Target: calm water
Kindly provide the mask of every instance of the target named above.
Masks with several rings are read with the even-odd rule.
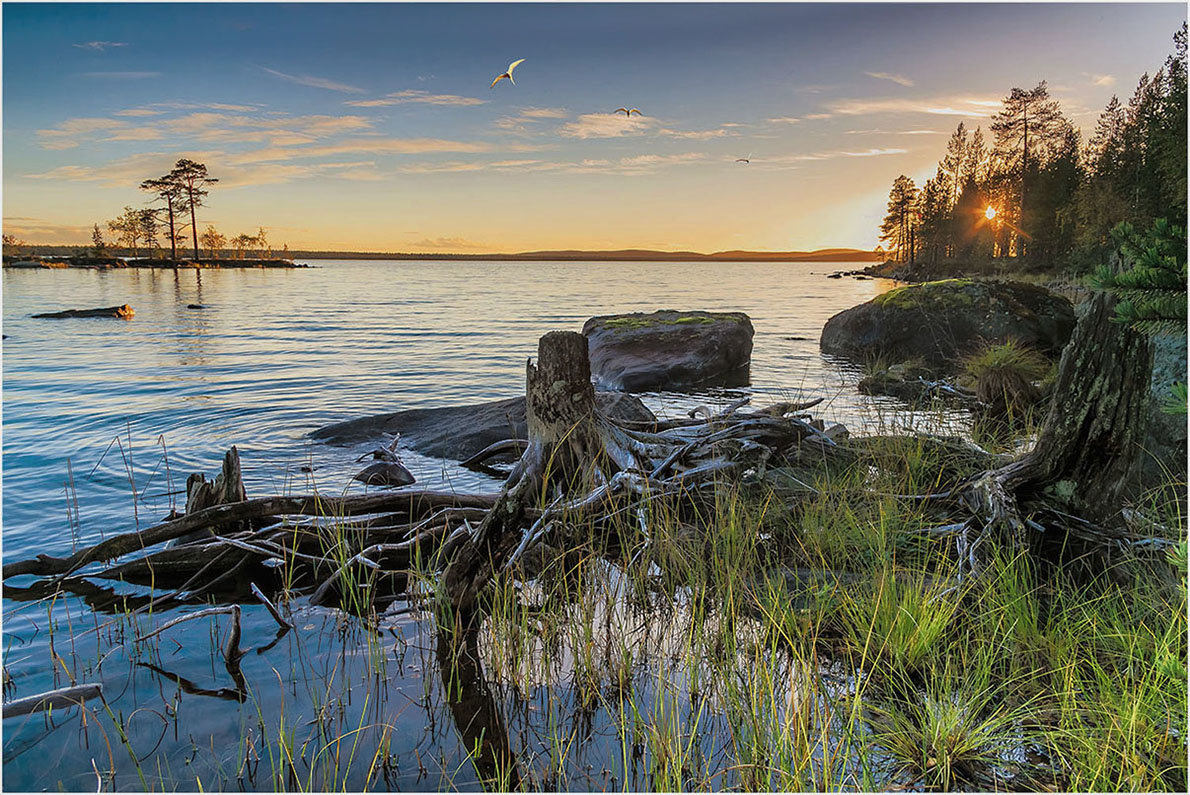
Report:
[[[169,510],[190,471],[213,474],[225,449],[239,446],[248,494],[351,490],[357,450],[312,443],[307,433],[329,423],[370,414],[515,396],[523,390],[524,361],[547,330],[578,330],[590,315],[664,308],[745,311],[756,329],[751,374],[755,403],[825,396],[817,415],[855,427],[868,400],[854,393],[855,372],[826,361],[818,351],[818,335],[828,317],[888,289],[889,282],[826,279],[841,263],[457,263],[322,261],[302,270],[148,271],[4,270],[3,290],[3,559],[68,552],[72,543],[155,523]],[[53,604],[5,602],[5,670],[17,697],[69,683],[64,671],[104,683],[111,708],[126,722],[138,753],[156,752],[172,761],[172,768],[137,773],[126,750],[113,750],[118,787],[194,788],[194,775],[220,778],[227,786],[270,787],[235,776],[235,739],[286,700],[295,720],[334,699],[348,724],[378,705],[349,704],[352,677],[368,677],[369,640],[345,631],[336,613],[298,605],[299,630],[243,664],[254,697],[247,704],[189,691],[145,667],[74,597]],[[386,624],[387,689],[407,694],[371,717],[409,730],[392,742],[401,767],[387,786],[434,789],[447,779],[461,786],[473,779],[455,736],[414,708],[400,718],[411,703],[435,699],[420,671],[433,664],[433,641],[414,618]],[[77,709],[57,718],[17,718],[4,722],[4,786],[8,789],[95,788],[91,757],[106,770],[109,751],[100,735],[78,729]],[[211,621],[180,626],[157,664],[210,690],[226,686],[210,646]],[[494,491],[500,484],[445,462],[401,451],[420,483]],[[135,319],[34,320],[34,312],[123,304],[135,307]],[[661,413],[728,401],[740,392],[698,395],[651,394],[645,401]],[[268,617],[255,608],[245,608],[245,643],[272,635]],[[337,684],[322,695],[307,687],[311,659]],[[66,665],[53,664],[53,628]],[[435,767],[420,762],[428,747],[438,754]],[[449,777],[438,767],[455,764]]]

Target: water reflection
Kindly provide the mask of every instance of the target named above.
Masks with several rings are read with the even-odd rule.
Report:
[[[521,777],[517,760],[511,749],[503,714],[485,678],[479,655],[477,629],[473,627],[459,628],[439,626],[437,634],[437,660],[445,697],[464,747],[469,751],[483,785],[488,791],[509,791],[521,788]]]

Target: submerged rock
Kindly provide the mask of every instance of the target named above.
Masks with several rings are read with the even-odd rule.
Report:
[[[414,484],[416,480],[412,473],[401,463],[394,461],[376,461],[365,468],[355,475],[352,479],[371,485],[380,485],[396,487]]]
[[[128,303],[120,306],[80,310],[67,310],[56,312],[33,314],[33,318],[51,318],[55,319],[64,318],[111,317],[123,319],[131,319],[134,314],[133,308]]]
[[[927,403],[937,398],[973,405],[977,402],[975,394],[967,388],[937,378],[931,370],[915,362],[903,362],[870,373],[859,381],[857,388],[861,394],[891,396],[912,404]]]
[[[986,343],[1003,343],[1012,339],[1049,356],[1056,356],[1068,341],[1075,325],[1075,309],[1068,299],[1039,286],[1021,283],[952,279],[900,287],[836,315],[827,321],[819,341],[823,352],[854,359],[902,361],[917,358],[932,367],[951,365]]]
[[[425,455],[462,461],[496,442],[511,438],[527,439],[526,405],[524,396],[510,399],[469,405],[407,410],[341,422],[311,432],[312,438],[334,444],[352,444],[390,435],[400,434],[402,442],[410,448]],[[619,393],[596,393],[596,404],[599,410],[616,419],[654,423],[657,417],[635,397]]]
[[[664,390],[681,390],[712,385],[739,386],[748,384],[753,329],[749,316],[740,312],[715,313],[711,312],[662,310],[650,314],[638,313],[592,317],[584,324],[582,332],[588,339],[592,375],[601,388],[630,392]]]

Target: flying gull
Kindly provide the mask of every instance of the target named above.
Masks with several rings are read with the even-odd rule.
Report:
[[[517,65],[523,63],[525,59],[518,59],[510,64],[506,71],[495,78],[489,88],[493,88],[501,79],[507,79],[514,85],[516,85],[512,75],[513,71]]]

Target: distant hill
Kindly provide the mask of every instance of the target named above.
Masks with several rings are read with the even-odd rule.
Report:
[[[606,251],[582,250],[548,250],[506,254],[496,253],[477,254],[388,252],[330,251],[303,250],[273,251],[271,255],[295,259],[361,259],[475,261],[646,261],[669,262],[694,261],[751,261],[784,262],[814,261],[825,262],[881,262],[885,258],[870,251],[846,248],[828,248],[812,251],[796,251],[776,252],[735,250],[706,253],[687,251],[662,251],[642,249],[629,249]],[[22,254],[10,257],[84,255],[91,251],[85,246],[51,245],[32,245],[22,247]],[[109,256],[127,256],[130,252],[110,247],[106,252]],[[234,259],[232,251],[222,251],[219,259]],[[179,255],[186,258],[188,250],[179,249]]]
[[[642,249],[604,250],[548,250],[502,254],[452,254],[347,252],[291,251],[288,256],[305,259],[385,259],[408,260],[432,259],[439,260],[506,261],[662,261],[677,262],[700,261],[774,261],[778,262],[821,261],[836,262],[883,261],[884,257],[869,251],[845,248],[831,248],[813,251],[766,252],[737,250],[709,253],[686,251],[662,251]]]

